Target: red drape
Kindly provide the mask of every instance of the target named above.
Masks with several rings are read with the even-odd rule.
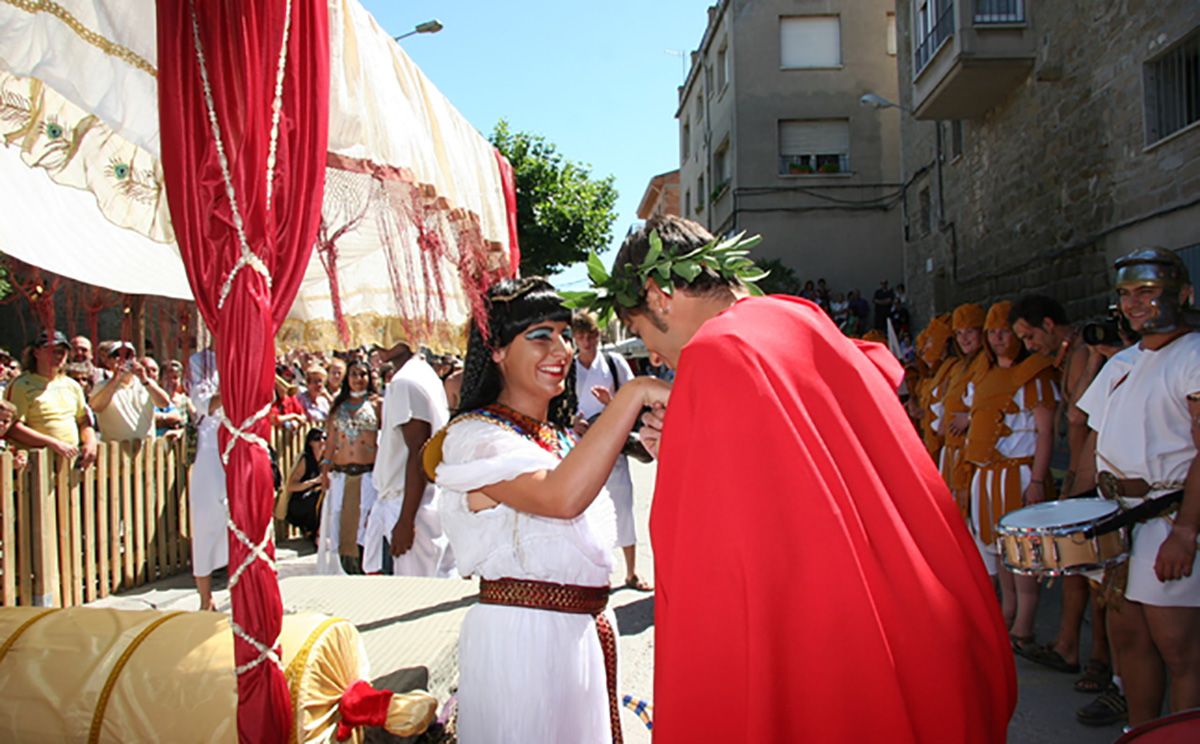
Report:
[[[656,577],[654,739],[657,744],[685,744],[714,740],[713,701],[718,700],[729,729],[719,731],[722,742],[1003,742],[1016,700],[1015,668],[1005,625],[984,566],[949,492],[897,399],[901,367],[882,345],[848,340],[816,304],[793,297],[746,298],[703,325],[682,351],[666,417],[650,523]],[[720,561],[698,559],[720,545]]]
[[[162,160],[170,211],[192,289],[202,316],[217,337],[216,348],[225,416],[237,427],[272,403],[275,335],[294,298],[315,239],[323,193],[328,120],[329,50],[326,0],[291,0],[272,190],[268,207],[267,180],[277,76],[289,5],[281,0],[157,0],[158,82]],[[266,449],[240,438],[226,465],[227,492],[232,521],[255,545],[263,541],[271,522],[273,487]],[[238,731],[242,742],[283,742],[289,733],[290,705],[282,670],[269,658],[238,675]],[[276,649],[282,609],[276,576],[267,562],[254,559],[232,589],[233,621],[249,636]],[[242,218],[246,242],[270,273],[270,281],[248,265],[239,271],[222,305],[221,290],[242,252],[235,224],[235,211]],[[233,193],[230,198],[214,138],[194,30],[196,24]],[[257,647],[237,636],[234,648],[239,669],[261,657]],[[231,531],[229,555],[231,577],[251,552]],[[266,440],[270,432],[265,416],[247,431]],[[229,442],[230,432],[221,430],[221,449]],[[268,541],[265,552],[273,558],[274,546]]]
[[[518,239],[517,204],[515,173],[511,164],[499,150],[494,149],[504,194],[510,253],[510,276],[519,276],[520,252]]]

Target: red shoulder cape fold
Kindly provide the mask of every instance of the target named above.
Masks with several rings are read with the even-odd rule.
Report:
[[[717,740],[735,742],[1003,742],[1016,699],[1015,669],[1005,626],[988,576],[949,493],[895,395],[903,370],[882,345],[847,340],[817,305],[793,297],[747,298],[706,323],[683,350],[666,418],[650,524],[656,570],[655,744],[688,744]]]

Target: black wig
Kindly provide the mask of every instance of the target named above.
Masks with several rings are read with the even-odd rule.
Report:
[[[571,312],[551,285],[540,276],[501,281],[489,289],[485,300],[488,334],[486,342],[480,330],[480,323],[472,323],[464,369],[460,403],[457,414],[481,408],[495,402],[503,388],[500,372],[492,357],[493,350],[505,347],[520,333],[533,324],[549,320],[570,323]],[[577,407],[574,364],[570,364],[564,391],[550,402],[548,415],[551,424],[569,428]]]

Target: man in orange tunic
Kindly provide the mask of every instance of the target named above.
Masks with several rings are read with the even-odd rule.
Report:
[[[648,415],[642,438],[661,455],[650,525],[656,565],[655,744],[694,744],[700,742],[1003,742],[1015,701],[1015,675],[1011,652],[990,582],[952,499],[896,397],[902,367],[882,345],[847,339],[816,304],[790,296],[747,297],[730,262],[714,258],[705,228],[683,219],[654,218],[626,239],[617,256],[612,279],[619,315],[649,349],[678,371],[665,416]]]

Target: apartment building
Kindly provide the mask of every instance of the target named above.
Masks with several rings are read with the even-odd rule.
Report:
[[[1076,319],[1101,311],[1114,297],[1110,289],[1112,259],[1138,247],[1156,245],[1179,251],[1190,266],[1193,280],[1200,279],[1200,4],[1193,0],[1158,0],[1154,2],[1099,2],[1084,0],[896,0],[904,181],[909,183],[904,204],[904,249],[910,305],[918,322],[964,301],[991,301],[1034,290],[1057,296]]]
[[[708,9],[708,24],[679,95],[677,117],[680,135],[679,185],[682,215],[704,224],[717,234],[745,231],[765,237],[755,254],[761,258],[777,258],[795,269],[801,280],[825,278],[835,292],[858,288],[869,296],[882,278],[896,283],[903,274],[900,209],[902,187],[899,171],[899,110],[861,106],[860,99],[869,92],[896,101],[896,23],[893,0],[722,0]]]

